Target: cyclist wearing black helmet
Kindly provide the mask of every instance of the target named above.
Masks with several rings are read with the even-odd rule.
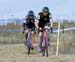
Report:
[[[26,34],[25,33],[25,38],[27,38],[28,29],[31,29],[31,33],[32,45],[32,50],[34,47],[34,36],[35,24],[35,16],[33,11],[31,10],[30,10],[27,15],[24,21],[25,21],[23,24],[24,30],[23,30]]]
[[[40,37],[41,39],[42,33],[42,28],[46,27],[45,26],[45,25],[50,24],[50,28],[52,29],[53,25],[53,21],[50,11],[49,13],[49,8],[47,7],[43,7],[42,12],[39,13],[37,19],[35,23],[37,29],[41,29],[39,31],[39,39],[40,43],[39,41],[39,47],[41,46],[40,42],[41,43]]]

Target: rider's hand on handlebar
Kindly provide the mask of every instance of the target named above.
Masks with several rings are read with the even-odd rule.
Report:
[[[46,26],[43,28],[50,29],[50,27],[48,26]]]

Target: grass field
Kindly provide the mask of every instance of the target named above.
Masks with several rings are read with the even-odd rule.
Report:
[[[27,54],[27,50],[25,46],[24,45],[24,34],[23,36],[22,32],[0,32],[0,62],[75,62],[75,58],[74,60],[75,56],[75,31],[71,30],[73,31],[65,31],[64,34],[61,32],[60,33],[60,37],[59,52],[59,56],[56,56],[56,48],[57,36],[56,38],[57,34],[58,33],[54,33],[50,35],[51,44],[49,48],[49,57],[42,57],[41,53],[38,53],[37,48],[38,50],[38,46],[35,46],[35,48],[32,52],[31,50],[31,54],[29,57]],[[37,33],[35,36],[35,44],[38,44],[38,37],[37,39],[38,35]],[[74,28],[75,25],[73,24],[74,25],[70,24],[65,24],[65,27],[72,27],[73,26]],[[7,30],[8,29],[11,28],[11,29],[16,29],[16,27],[14,28],[12,25],[12,28],[9,26],[8,28],[7,26]],[[6,28],[5,27],[0,27],[1,29],[5,30]],[[57,24],[55,25],[56,27],[53,28],[57,28]],[[22,27],[21,26],[19,27],[18,28],[18,29]]]
[[[75,56],[75,55],[65,54],[59,54],[59,56],[56,56],[55,53],[54,54],[51,50],[51,47],[49,47],[49,57],[42,57],[40,52],[39,54],[36,47],[35,50],[31,51],[31,55],[29,57],[27,54],[27,50],[23,44],[17,44],[15,45],[0,45],[0,62],[75,62],[75,58],[74,60]]]
[[[58,33],[55,33],[51,34],[51,45],[48,49],[49,49],[49,57],[42,57],[42,54],[38,52],[38,46],[35,46],[35,48],[32,52],[31,50],[31,54],[29,57],[27,54],[27,50],[23,43],[24,41],[24,37],[19,36],[21,35],[23,36],[23,34],[22,33],[12,33],[13,36],[8,35],[8,36],[3,35],[3,39],[4,38],[2,42],[6,42],[1,44],[0,42],[0,62],[75,62],[75,58],[74,60],[75,56],[75,35],[74,31],[67,31],[69,32],[65,32],[63,35],[61,31],[60,38],[59,52],[59,56],[56,56],[56,44],[57,38],[53,37],[52,35],[56,35]],[[37,44],[38,43],[37,38],[37,34],[35,38],[36,38],[36,40],[35,44]],[[1,34],[1,36],[0,39],[2,36]],[[16,35],[18,34],[18,36]],[[7,38],[7,42],[6,40]]]

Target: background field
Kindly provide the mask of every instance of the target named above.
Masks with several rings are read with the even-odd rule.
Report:
[[[23,36],[22,32],[0,32],[0,62],[56,62],[54,61],[59,62],[75,62],[75,58],[74,60],[75,54],[75,30],[70,30],[72,31],[65,31],[63,35],[63,32],[60,32],[60,39],[59,52],[59,56],[57,57],[55,56],[56,52],[56,48],[57,36],[56,38],[57,34],[58,33],[54,33],[50,35],[51,45],[49,48],[49,56],[48,58],[44,57],[41,56],[41,53],[38,53],[37,48],[38,50],[38,45],[34,47],[36,48],[32,51],[31,50],[31,54],[29,57],[27,54],[27,50],[25,46],[24,45],[24,34]],[[18,29],[22,30],[22,26],[20,25],[16,25],[13,24],[5,26],[0,26],[0,29],[3,30],[11,29],[12,30]],[[64,28],[71,27],[75,27],[75,22],[68,22],[64,23]],[[38,37],[37,39],[38,35],[36,32],[35,37],[35,44],[38,44]],[[55,21],[54,25],[54,29],[57,29],[57,24]],[[61,29],[63,29],[63,23],[61,23]]]
[[[49,47],[49,57],[42,57],[40,52],[39,54],[36,47],[35,50],[31,51],[31,55],[29,57],[27,54],[27,50],[24,46],[23,44],[17,44],[15,45],[0,45],[0,62],[75,62],[75,58],[74,60],[75,56],[75,55],[70,54],[72,55],[68,54],[59,54],[59,56],[55,56],[55,54],[52,50],[51,51],[52,47]]]

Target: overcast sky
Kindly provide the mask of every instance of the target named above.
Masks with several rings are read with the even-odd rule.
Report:
[[[37,17],[38,12],[40,12],[44,6],[45,6],[49,7],[50,11],[52,14],[54,20],[59,19],[57,18],[61,19],[65,18],[66,19],[74,19],[75,17],[75,6],[74,8],[75,4],[75,0],[0,0],[0,18],[10,18],[10,15],[14,15],[14,17],[22,18],[26,16],[26,15],[29,10],[33,10],[35,13]]]

